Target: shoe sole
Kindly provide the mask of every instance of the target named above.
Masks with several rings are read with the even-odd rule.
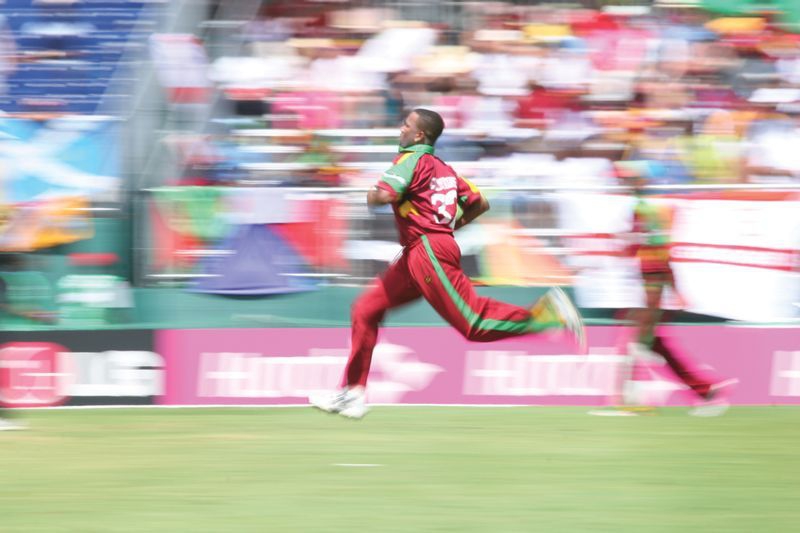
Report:
[[[369,411],[368,409],[364,411],[359,414],[351,414],[346,412],[346,410],[344,410],[337,413],[341,416],[348,419],[355,420],[359,420],[363,418]]]
[[[348,411],[348,406],[342,409],[338,409],[335,407],[328,407],[320,402],[316,402],[310,398],[309,401],[310,406],[315,409],[332,415],[339,415],[345,418],[352,419],[359,419],[364,417],[369,411],[367,407],[362,412],[350,413]]]
[[[737,378],[732,378],[716,383],[712,384],[710,388],[709,393],[711,395],[710,399],[711,399],[717,396],[722,392],[728,390],[737,385],[738,385],[739,381]]]
[[[324,406],[320,403],[316,402],[312,399],[309,398],[309,403],[311,407],[320,411],[331,414],[338,414],[340,411],[333,407],[328,407]]]
[[[701,417],[716,417],[724,414],[730,409],[730,403],[728,400],[728,392],[740,382],[737,378],[732,378],[713,384],[709,392],[709,398],[705,401],[710,402],[704,405],[698,405],[688,412],[690,416]],[[721,397],[720,393],[725,393]]]
[[[577,345],[581,354],[586,353],[587,347],[585,331],[585,327],[581,316],[577,309],[565,292],[559,287],[553,287],[551,290],[552,297],[559,311],[563,316],[568,325],[568,329],[574,334]],[[570,325],[575,325],[577,329],[570,328]]]
[[[314,409],[325,413],[332,414],[338,414],[338,411],[321,407],[317,405],[311,404],[310,406]]]

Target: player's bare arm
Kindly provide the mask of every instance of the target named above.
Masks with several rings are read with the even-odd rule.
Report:
[[[389,204],[396,200],[398,196],[378,187],[373,187],[368,191],[367,198],[367,204],[371,207],[376,207]]]
[[[456,223],[455,228],[457,229],[471,222],[490,209],[490,205],[487,199],[481,194],[480,200],[466,207],[461,218]]]

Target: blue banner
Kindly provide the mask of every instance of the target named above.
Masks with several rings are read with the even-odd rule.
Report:
[[[119,148],[119,121],[107,117],[67,116],[44,121],[13,118],[0,118],[0,178],[3,184],[2,201],[8,204],[14,204],[68,196],[79,196],[96,201],[119,201],[122,188]]]

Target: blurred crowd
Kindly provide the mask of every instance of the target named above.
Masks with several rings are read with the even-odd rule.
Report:
[[[208,15],[191,5],[197,20],[178,29],[142,7],[158,4],[178,20],[178,3],[125,0],[57,1],[7,0],[2,10],[17,51],[0,51],[0,79],[5,74],[6,95],[0,90],[6,203],[0,253],[37,252],[35,269],[46,272],[75,321],[100,321],[94,309],[78,309],[82,303],[116,310],[127,307],[123,278],[142,284],[218,278],[209,263],[232,257],[231,250],[274,250],[278,237],[300,252],[302,267],[348,282],[368,279],[397,253],[392,214],[366,212],[360,190],[372,185],[396,154],[400,121],[408,110],[421,106],[441,112],[448,126],[436,146],[437,154],[491,195],[493,231],[502,226],[517,242],[494,253],[494,268],[486,268],[487,245],[501,240],[474,227],[460,233],[469,274],[528,284],[533,277],[509,271],[508,265],[534,265],[529,258],[510,261],[535,247],[559,257],[574,252],[561,241],[562,235],[597,233],[603,204],[594,196],[578,209],[592,226],[565,225],[558,216],[579,202],[540,193],[563,188],[608,189],[634,175],[675,190],[688,185],[744,184],[775,188],[797,183],[800,172],[800,32],[800,11],[793,26],[778,5],[795,6],[795,0],[773,0],[774,12],[744,15],[701,9],[701,5],[733,6],[738,0],[657,0],[646,6],[595,9],[538,5],[522,0],[504,2],[383,0],[264,0],[256,15],[226,11],[236,6],[256,7],[260,1],[208,1]],[[0,270],[10,272],[6,300],[24,300],[25,318],[42,309],[40,279],[15,276],[21,262],[12,256]],[[546,276],[535,283],[563,282],[570,273],[550,257]],[[271,225],[280,235],[260,235],[261,245],[253,246],[252,226]],[[55,42],[28,19],[56,24],[46,31],[71,34]],[[315,195],[275,187],[325,187]],[[129,204],[137,232],[130,232],[124,215]],[[72,35],[87,19],[93,24],[86,35]],[[123,120],[102,114],[130,110]],[[785,235],[797,235],[784,214]],[[148,52],[142,75],[135,68]],[[264,272],[263,262],[244,270]],[[128,233],[136,233],[133,249],[129,248]]]
[[[438,149],[461,173],[496,186],[543,185],[616,185],[622,160],[625,173],[634,170],[656,184],[719,183],[788,183],[800,178],[800,151],[791,149],[800,139],[796,121],[800,107],[800,35],[785,31],[773,14],[762,16],[723,16],[694,7],[639,7],[598,10],[532,6],[498,2],[449,3],[450,15],[408,9],[364,6],[364,2],[276,1],[265,3],[258,18],[241,27],[242,54],[212,58],[209,76],[227,103],[215,120],[221,129],[208,136],[180,139],[186,170],[181,183],[196,184],[243,181],[300,185],[365,185],[391,156],[403,111],[420,106],[436,109],[446,118],[447,129]]]

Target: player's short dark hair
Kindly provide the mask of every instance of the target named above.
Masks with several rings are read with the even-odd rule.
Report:
[[[425,135],[427,144],[434,145],[443,131],[445,126],[444,121],[438,113],[424,108],[417,108],[413,110],[417,115],[417,126]]]

